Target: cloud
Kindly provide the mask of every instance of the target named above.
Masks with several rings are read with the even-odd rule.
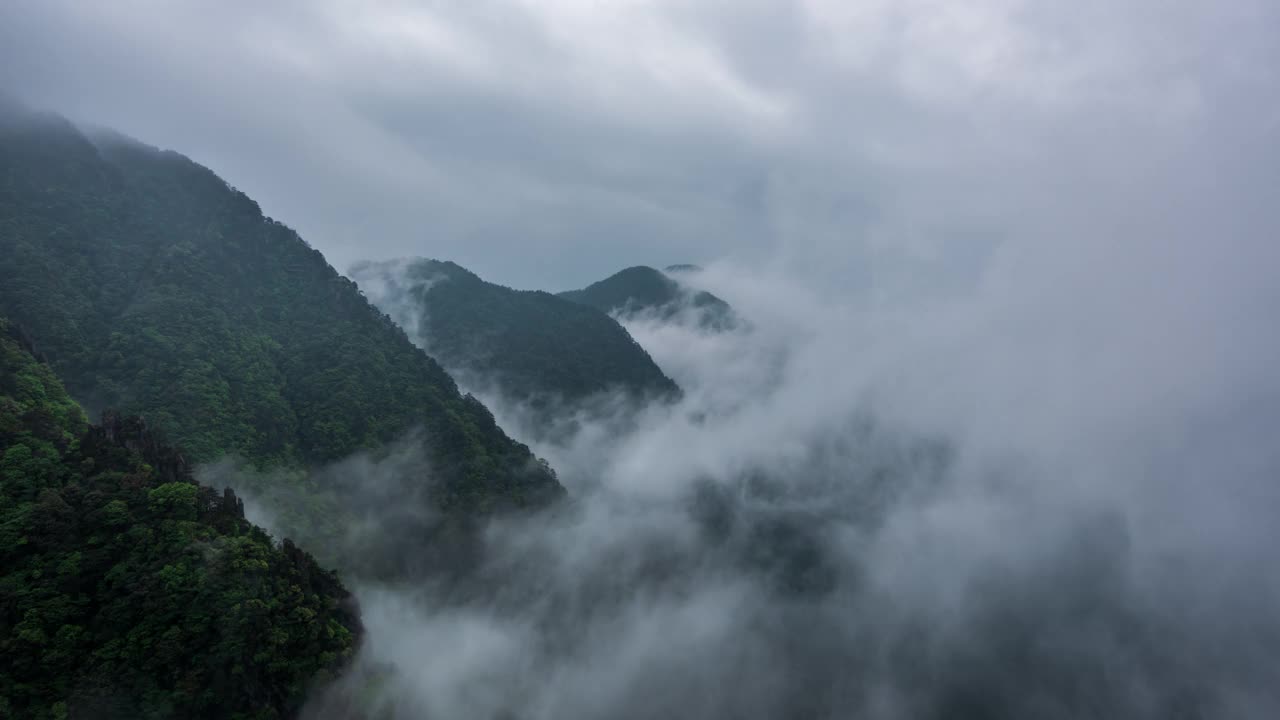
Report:
[[[644,409],[629,431],[590,423],[573,442],[539,446],[577,496],[556,514],[494,523],[468,582],[402,591],[363,588],[371,639],[364,672],[402,716],[637,717],[896,717],[1271,716],[1279,705],[1276,548],[1280,330],[1275,326],[1280,128],[1280,9],[1266,0],[1054,3],[1025,0],[870,2],[726,2],[220,3],[7,3],[0,12],[0,83],[31,101],[192,153],[307,236],[341,268],[354,259],[419,255],[454,259],[489,279],[520,287],[577,288],[627,265],[695,261],[708,267],[698,280],[753,322],[751,334],[705,337],[690,328],[637,324],[628,328],[687,391],[679,407]],[[521,433],[519,414],[490,396],[505,428]]]
[[[1268,439],[1280,425],[1280,394],[1270,367],[1278,335],[1259,303],[1277,292],[1243,265],[1268,259],[1233,247],[1165,261],[1163,283],[1139,284],[1133,270],[1164,255],[1146,242],[1007,256],[968,293],[848,298],[774,270],[719,263],[688,279],[724,298],[752,322],[749,333],[707,333],[696,325],[630,321],[627,328],[687,390],[679,405],[631,409],[640,418],[624,428],[588,421],[575,439],[534,444],[557,467],[575,500],[545,515],[494,521],[468,575],[409,589],[363,588],[370,638],[355,687],[376,681],[375,703],[394,717],[649,717],[683,713],[701,717],[1080,717],[1257,717],[1273,713],[1280,654],[1273,608],[1280,582],[1271,564],[1280,456]],[[519,409],[490,394],[486,399],[505,428],[531,439]],[[1211,260],[1228,266],[1239,283],[1200,293]],[[1236,318],[1230,327],[1201,322],[1205,315]]]
[[[581,286],[622,266],[735,257],[757,262],[779,249],[805,271],[825,267],[874,285],[883,265],[901,275],[921,257],[973,267],[986,259],[989,245],[1039,233],[1065,197],[1105,195],[1097,178],[1124,177],[1154,199],[1191,167],[1276,175],[1240,152],[1273,138],[1280,106],[1268,69],[1277,57],[1274,6],[1260,0],[1219,3],[1077,3],[1067,7],[1026,0],[897,3],[679,2],[273,3],[134,2],[93,5],[56,0],[5,5],[0,84],[37,103],[192,154],[244,189],[345,268],[355,259],[421,255],[450,258],[508,285],[556,289]]]

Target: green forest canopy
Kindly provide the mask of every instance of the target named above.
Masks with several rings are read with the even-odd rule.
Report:
[[[183,455],[157,442],[140,419],[108,415],[102,426],[92,427],[49,368],[32,356],[30,342],[7,321],[0,318],[0,658],[0,716],[56,720],[90,716],[104,720],[183,718],[270,719],[293,716],[314,684],[332,677],[351,659],[361,631],[353,601],[337,579],[289,541],[277,547],[266,533],[248,523],[236,495],[195,484]]]
[[[207,169],[174,152],[162,151],[111,133],[85,134],[60,117],[0,109],[0,256],[0,311],[28,329],[73,397],[92,410],[111,408],[144,417],[198,463],[234,453],[260,467],[308,467],[330,462],[359,450],[379,447],[421,427],[439,486],[434,496],[443,508],[467,510],[538,504],[563,492],[552,471],[523,445],[508,438],[479,401],[461,394],[447,372],[410,342],[407,336],[291,229],[263,215],[258,205]]]

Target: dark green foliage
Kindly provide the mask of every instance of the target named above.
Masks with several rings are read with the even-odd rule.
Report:
[[[180,155],[105,133],[91,140],[60,118],[13,111],[0,114],[0,267],[0,312],[27,327],[72,395],[91,409],[109,407],[144,416],[199,463],[234,453],[261,467],[315,466],[384,444],[417,427],[424,430],[436,476],[442,479],[438,500],[447,507],[463,509],[530,504],[562,493],[554,474],[500,430],[482,405],[460,395],[453,380],[309,246],[286,226],[263,216],[257,204],[205,168]]]
[[[559,297],[590,306],[610,314],[628,315],[650,313],[660,319],[669,319],[684,310],[691,309],[697,312],[700,324],[710,329],[721,330],[731,329],[736,323],[732,310],[726,302],[710,293],[687,288],[663,272],[647,266],[635,266],[621,271],[584,289],[559,293]],[[695,270],[696,266],[679,265],[670,267],[676,272]]]
[[[331,677],[349,661],[361,632],[353,603],[337,578],[287,541],[278,548],[267,534],[247,522],[237,496],[195,484],[183,455],[157,442],[141,421],[107,414],[101,427],[90,427],[50,370],[31,355],[29,345],[6,321],[0,320],[0,659],[0,717],[125,719],[160,718],[277,718],[293,716],[312,685]]]
[[[365,263],[353,269],[353,276],[364,285],[367,278],[386,290],[387,298],[374,298],[376,302],[406,305],[419,314],[417,326],[430,353],[456,372],[474,373],[480,380],[494,382],[503,393],[518,400],[542,403],[554,398],[575,401],[606,391],[621,390],[637,397],[677,397],[680,389],[666,377],[642,347],[616,321],[596,309],[538,291],[519,291],[487,282],[452,262],[417,260],[410,263]]]

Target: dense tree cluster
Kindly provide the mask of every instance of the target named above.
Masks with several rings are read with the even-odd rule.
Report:
[[[358,282],[368,277],[405,286],[391,302],[407,302],[420,314],[418,325],[429,352],[450,368],[458,368],[494,383],[510,398],[536,403],[554,399],[577,401],[601,392],[620,390],[636,397],[677,397],[679,390],[638,343],[617,322],[599,310],[540,291],[520,291],[487,282],[454,263],[420,259],[405,267],[398,264],[365,264],[352,271]]]
[[[361,630],[353,602],[336,577],[287,540],[281,546],[244,519],[242,504],[230,490],[220,493],[194,482],[184,455],[158,441],[142,420],[108,413],[100,426],[90,426],[50,369],[33,355],[29,339],[0,319],[0,659],[0,716],[43,719],[280,718],[294,715],[308,690],[343,667],[354,651]]]
[[[0,282],[0,312],[27,327],[74,398],[92,410],[112,408],[144,417],[199,463],[234,453],[261,467],[310,467],[383,445],[421,427],[439,486],[434,498],[445,508],[469,511],[539,503],[562,492],[554,474],[523,445],[510,440],[480,403],[461,394],[445,370],[411,343],[407,336],[291,229],[262,215],[258,205],[207,169],[174,152],[164,152],[106,132],[89,137],[63,119],[11,110],[0,112]]]

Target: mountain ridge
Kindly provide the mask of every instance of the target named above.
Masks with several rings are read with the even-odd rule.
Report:
[[[38,343],[74,397],[94,409],[114,408],[143,416],[199,462],[235,454],[263,467],[315,467],[392,442],[419,427],[429,447],[441,507],[464,512],[539,505],[564,494],[552,470],[501,430],[479,400],[460,393],[453,379],[310,246],[288,227],[263,215],[258,204],[208,169],[175,152],[160,150],[115,133],[96,131],[92,138],[59,116],[8,110],[0,124],[0,251],[10,260],[0,267],[0,312],[21,323]]]
[[[556,293],[559,297],[595,308],[609,314],[624,318],[652,317],[665,321],[672,321],[688,311],[694,313],[698,325],[706,329],[720,331],[732,329],[739,323],[727,302],[709,292],[690,287],[665,273],[649,266],[631,266],[581,289]],[[697,266],[687,265],[669,266],[678,274],[695,270]]]
[[[455,373],[464,373],[479,383],[494,384],[507,399],[549,406],[575,403],[600,394],[621,391],[635,399],[672,399],[680,396],[680,390],[621,325],[603,313],[543,291],[515,289],[486,281],[455,262],[418,258],[378,263],[357,263],[350,272],[380,308],[400,318],[402,326],[412,327],[425,347]]]

